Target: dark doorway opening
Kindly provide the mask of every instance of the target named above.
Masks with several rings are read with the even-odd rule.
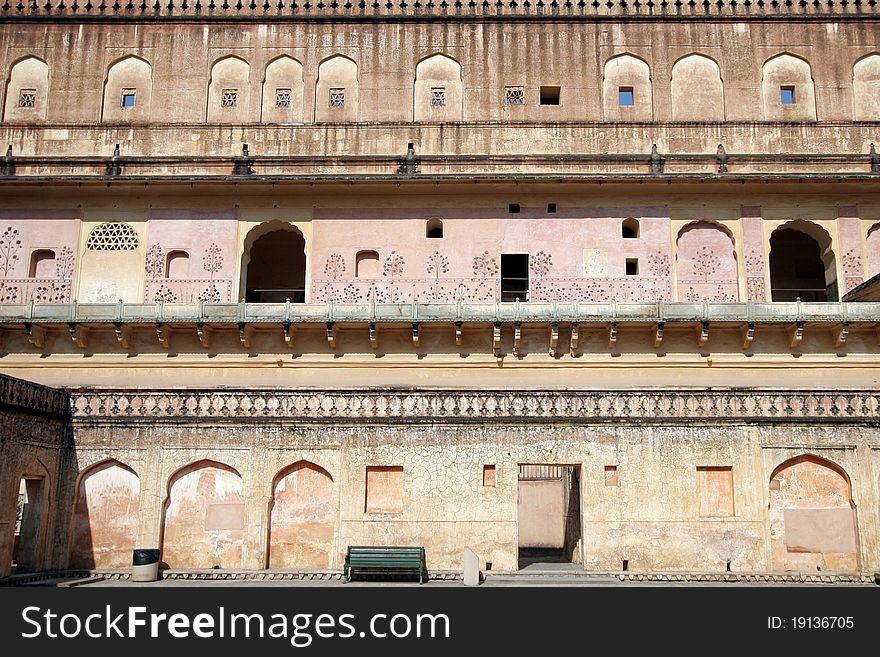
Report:
[[[581,515],[580,466],[560,465],[534,465],[520,464],[519,469],[518,494],[518,547],[519,569],[544,567],[570,569],[580,568],[583,562],[581,550]]]
[[[13,572],[21,573],[26,572],[34,572],[40,569],[40,547],[42,542],[45,498],[45,479],[25,477],[20,480],[13,547]]]
[[[501,302],[513,302],[518,300],[522,302],[528,301],[529,289],[529,254],[501,254]]]
[[[834,256],[830,248],[830,242],[824,246],[811,236],[799,230],[785,228],[774,232],[770,240],[771,249],[769,258],[772,301],[794,301],[798,298],[805,302],[837,301],[837,287]]]
[[[258,238],[250,248],[247,271],[245,300],[249,302],[266,303],[284,303],[287,299],[295,303],[304,303],[306,270],[305,243],[303,236],[297,231],[280,229],[268,233]]]

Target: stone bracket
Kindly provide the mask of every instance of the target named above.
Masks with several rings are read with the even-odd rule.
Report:
[[[845,345],[846,341],[847,341],[850,323],[848,322],[842,322],[841,325],[834,330],[834,344],[835,348],[839,348]]]
[[[617,344],[619,322],[614,321],[609,324],[608,343],[609,348],[616,348]]]
[[[420,337],[420,322],[412,322],[412,340],[414,348],[418,348],[421,346]]]
[[[378,338],[378,328],[376,322],[370,322],[368,325],[370,345],[373,350],[377,350],[379,345]]]
[[[579,336],[579,323],[574,321],[571,325],[570,346],[569,353],[571,357],[576,357],[578,348]]]
[[[755,332],[755,322],[748,322],[742,330],[742,346],[743,350],[747,350],[751,347],[754,340]]]
[[[114,324],[114,329],[117,341],[123,348],[127,349],[131,347],[132,331],[131,326],[118,322]]]
[[[559,324],[555,322],[550,324],[549,329],[549,355],[552,357],[556,357],[559,338]]]
[[[170,344],[170,339],[171,329],[163,322],[157,322],[155,325],[158,342],[163,348],[168,349]]]
[[[456,346],[461,346],[463,337],[463,322],[459,321],[454,322],[455,332],[455,342]]]
[[[287,348],[292,348],[293,344],[294,332],[293,324],[289,321],[287,321],[282,323],[283,335],[285,344]]]
[[[325,325],[328,344],[331,349],[335,349],[337,345],[337,339],[334,322],[327,322]]]
[[[518,356],[520,351],[521,343],[522,322],[514,322],[514,333],[513,352],[514,356]]]
[[[706,345],[709,339],[709,335],[710,321],[702,321],[697,328],[697,344],[700,348]]]
[[[42,349],[45,345],[45,340],[46,330],[39,326],[29,323],[24,323],[24,330],[29,342],[36,347]]]
[[[196,326],[196,330],[201,344],[205,349],[209,349],[213,331],[210,326],[200,322]]]
[[[250,349],[251,347],[251,340],[254,331],[253,327],[245,322],[239,322],[238,325],[239,338],[241,343],[245,348]]]
[[[72,322],[68,324],[68,328],[73,344],[79,348],[84,349],[87,347],[88,331],[87,327],[78,323]]]
[[[792,350],[798,348],[802,342],[803,338],[805,322],[801,321],[797,321],[793,326],[789,327],[788,331],[789,337],[789,346]]]
[[[654,348],[659,348],[662,344],[664,337],[665,326],[665,322],[659,321],[656,325],[655,335],[654,340]]]
[[[492,342],[493,348],[493,353],[496,358],[500,357],[501,345],[501,323],[496,321],[493,325],[493,338]]]

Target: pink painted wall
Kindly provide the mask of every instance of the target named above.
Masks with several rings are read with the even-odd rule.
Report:
[[[237,219],[233,210],[203,212],[181,209],[153,209],[150,214],[148,226],[148,246],[146,262],[146,272],[145,301],[153,302],[158,297],[170,302],[191,303],[197,302],[202,295],[206,301],[219,301],[226,302],[232,300],[232,284],[238,267],[235,261],[237,233]],[[165,265],[168,252],[177,250],[184,251],[189,255],[189,270],[187,275],[165,280]]]
[[[76,568],[126,568],[131,566],[137,533],[139,501],[139,480],[135,473],[115,462],[109,462],[92,468],[81,478],[77,493],[72,530],[70,565]]]
[[[772,561],[774,570],[795,570],[816,572],[817,567],[827,571],[853,571],[858,569],[858,553],[855,526],[855,515],[851,503],[851,490],[848,480],[833,467],[817,458],[806,456],[789,461],[775,472],[770,482],[770,530]]]
[[[694,302],[704,300],[727,301],[736,302],[739,298],[737,288],[737,264],[734,252],[734,244],[730,235],[719,225],[706,222],[698,222],[685,226],[679,233],[677,244],[677,266],[678,300]]]
[[[212,568],[216,565],[228,569],[241,568],[245,520],[241,476],[230,468],[214,462],[200,462],[187,467],[175,475],[171,483],[165,514],[162,553],[162,559],[171,568]]]
[[[64,303],[70,301],[72,284],[74,277],[79,235],[79,210],[22,210],[0,209],[0,303],[25,303],[33,299],[37,303]],[[51,274],[50,279],[29,280],[29,269],[32,253],[41,249],[50,249],[56,253],[55,266],[47,267]]]
[[[766,274],[767,260],[761,208],[756,206],[742,206],[741,211],[741,222],[743,241],[744,262],[746,274],[747,296],[748,300],[763,301],[768,300],[766,288]]]
[[[275,482],[271,514],[269,568],[326,569],[330,566],[334,529],[333,500],[333,482],[328,473],[321,468],[309,463],[297,463]]]
[[[871,227],[868,232],[866,244],[867,254],[867,264],[868,268],[867,273],[868,278],[880,273],[880,222]]]
[[[858,286],[864,281],[864,263],[861,234],[861,227],[858,215],[858,209],[853,206],[838,206],[838,232],[841,255],[841,262],[844,278],[844,284],[841,295]]]
[[[379,252],[383,284],[394,278],[400,301],[427,300],[455,300],[456,284],[466,285],[465,299],[474,300],[493,300],[496,294],[501,253],[530,253],[531,262],[532,301],[545,297],[564,298],[576,283],[582,287],[576,295],[589,300],[585,279],[610,286],[614,280],[632,296],[654,300],[657,294],[655,287],[641,285],[646,279],[668,278],[670,253],[668,211],[658,207],[588,208],[559,208],[558,213],[523,206],[519,214],[510,214],[506,209],[420,209],[324,208],[316,209],[311,263],[313,300],[363,301],[368,284],[355,279],[355,258],[358,251],[373,250]],[[622,239],[621,224],[628,216],[640,220],[640,236],[635,239]],[[426,238],[425,229],[428,218],[442,219],[444,235],[441,239]],[[638,258],[640,276],[626,277],[626,259]],[[424,282],[437,281],[433,289]]]

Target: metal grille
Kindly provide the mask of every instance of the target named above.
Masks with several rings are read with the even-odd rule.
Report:
[[[235,108],[237,105],[237,89],[223,89],[221,97],[221,106],[224,108]]]
[[[524,105],[524,87],[505,87],[505,104],[510,105]]]
[[[559,480],[564,479],[567,466],[563,465],[525,465],[521,464],[519,467],[519,480]]]
[[[331,88],[329,91],[329,106],[335,108],[341,108],[345,106],[345,88]]]
[[[275,104],[276,108],[286,109],[291,107],[291,90],[288,88],[278,88],[275,93]]]
[[[432,106],[445,106],[445,88],[431,88],[431,102]]]
[[[31,108],[35,107],[36,101],[36,89],[21,89],[19,95],[19,107],[27,108]]]

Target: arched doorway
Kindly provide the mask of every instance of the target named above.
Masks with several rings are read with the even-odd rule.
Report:
[[[242,480],[238,472],[229,466],[212,461],[200,461],[184,467],[171,477],[165,509],[162,545],[162,559],[171,569],[208,568],[241,569],[245,522],[245,515]]]
[[[14,531],[13,550],[13,572],[35,572],[45,569],[45,552],[44,547],[50,507],[50,479],[48,471],[40,460],[36,458],[23,473],[19,481],[18,502]]]
[[[110,460],[93,466],[83,473],[79,481],[74,509],[70,555],[70,566],[74,568],[121,568],[131,566],[132,553],[137,538],[139,499],[139,479],[133,470],[115,460]]]
[[[799,298],[805,302],[838,301],[838,290],[835,259],[831,246],[831,238],[822,228],[808,222],[798,221],[786,224],[775,231],[770,239],[770,253],[769,257],[772,301],[793,301]]]
[[[270,513],[269,553],[268,568],[330,569],[334,532],[333,495],[333,480],[327,471],[309,462],[301,461],[283,470],[275,477]]]
[[[305,303],[306,262],[304,236],[292,226],[278,221],[260,226],[253,230],[246,240],[244,262],[245,277],[243,299],[248,302],[265,303],[283,303],[288,299],[295,303]]]
[[[815,571],[858,571],[858,543],[855,510],[851,497],[850,480],[843,470],[831,462],[812,455],[804,455],[785,461],[776,468],[770,478],[770,500],[769,511],[772,564],[774,570]]]

